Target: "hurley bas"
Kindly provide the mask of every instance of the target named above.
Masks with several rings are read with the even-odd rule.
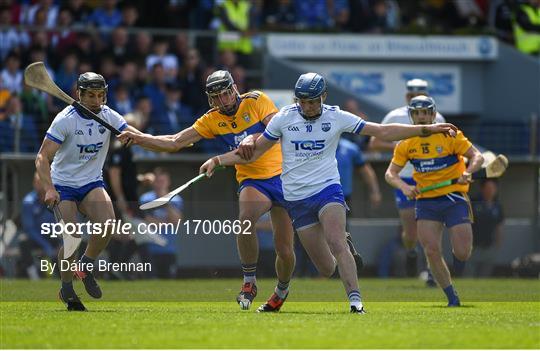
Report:
[[[104,260],[97,260],[96,264],[77,262],[70,262],[67,260],[60,260],[58,267],[60,271],[92,271],[96,270],[100,272],[148,272],[152,270],[151,263],[148,262],[144,263],[111,263]],[[41,271],[53,272],[56,269],[57,263],[52,263],[46,260],[40,260],[40,267]]]

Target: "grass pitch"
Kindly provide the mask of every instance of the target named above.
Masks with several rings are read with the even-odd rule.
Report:
[[[426,288],[421,281],[404,279],[387,280],[361,279],[361,289],[368,315],[349,315],[345,294],[339,280],[296,279],[292,281],[290,297],[279,314],[258,314],[253,311],[270,295],[275,282],[271,279],[258,281],[259,294],[251,311],[240,311],[234,300],[240,285],[240,280],[215,279],[211,280],[196,280],[113,282],[103,281],[104,299],[94,300],[87,296],[80,282],[74,284],[89,312],[68,312],[56,298],[60,282],[52,280],[34,282],[18,280],[0,280],[1,291],[0,316],[0,348],[267,348],[401,348],[540,348],[540,281],[511,279],[499,280],[456,280],[455,285],[465,306],[459,308],[446,308],[444,293],[439,289]]]

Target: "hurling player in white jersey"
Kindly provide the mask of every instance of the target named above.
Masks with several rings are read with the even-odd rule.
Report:
[[[327,96],[325,79],[317,73],[307,73],[300,76],[295,86],[295,103],[281,109],[267,126],[265,132],[255,140],[247,161],[236,151],[213,157],[203,164],[200,171],[212,176],[215,166],[253,162],[278,141],[281,142],[283,161],[282,185],[287,208],[303,245],[320,273],[325,276],[331,276],[337,267],[350,302],[350,312],[355,313],[365,313],[359,290],[355,261],[346,241],[345,224],[346,205],[341,187],[336,158],[336,150],[341,134],[345,132],[376,136],[385,140],[399,140],[411,137],[442,132],[452,134],[456,128],[450,124],[419,126],[392,124],[384,125],[368,122],[353,114],[343,111],[337,106],[324,105]]]
[[[412,276],[416,275],[417,265],[417,254],[416,250],[417,240],[417,228],[415,216],[415,199],[408,199],[401,190],[395,188],[395,200],[403,230],[401,234],[403,245],[408,250],[406,266],[408,275]],[[405,98],[406,104],[389,112],[382,120],[381,124],[397,123],[408,124],[413,124],[409,116],[408,105],[412,98],[421,95],[428,95],[428,82],[421,79],[412,79],[406,82],[406,86],[407,92]],[[387,141],[372,137],[369,144],[369,150],[393,152],[396,143]],[[400,173],[400,178],[409,185],[414,185],[416,184],[413,178],[413,166],[408,162]],[[436,286],[436,284],[429,270],[428,275],[427,286]],[[435,119],[435,123],[444,123],[445,119],[438,111]]]
[[[109,145],[110,131],[94,120],[84,117],[75,107],[70,105],[63,110],[56,116],[48,130],[36,158],[35,164],[42,184],[46,192],[45,201],[50,208],[57,203],[65,223],[76,223],[78,210],[94,223],[104,223],[115,218],[112,204],[109,196],[105,190],[102,175],[102,171]],[[106,105],[107,84],[101,75],[91,72],[87,72],[80,75],[77,82],[78,101],[118,130],[130,130],[141,133],[134,128],[127,125],[123,117]],[[101,298],[102,292],[93,275],[91,268],[99,254],[105,249],[110,239],[110,234],[90,236],[86,250],[75,273],[82,281],[88,294],[95,298]],[[70,270],[61,270],[62,286],[58,295],[67,306],[68,310],[86,310],[74,290],[72,282],[74,272]],[[73,263],[78,258],[74,254],[66,260]],[[63,250],[59,250],[59,263],[63,258]]]

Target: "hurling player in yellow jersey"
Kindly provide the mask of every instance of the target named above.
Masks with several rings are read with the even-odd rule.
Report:
[[[293,231],[290,219],[283,205],[284,201],[280,177],[282,170],[281,165],[282,161],[280,145],[276,144],[272,149],[254,163],[237,165],[236,169],[239,186],[239,218],[243,226],[242,233],[250,232],[250,235],[237,235],[237,245],[244,276],[244,282],[237,300],[242,309],[248,309],[257,293],[256,280],[256,271],[259,248],[256,234],[253,228],[261,216],[270,210],[276,254],[276,268],[278,283],[274,293],[269,300],[279,310],[287,295],[289,284],[295,265],[295,257],[293,245]],[[207,78],[206,91],[211,109],[196,121],[192,126],[172,135],[155,136],[147,134],[124,133],[118,138],[126,144],[130,138],[133,143],[154,151],[175,152],[202,139],[216,138],[228,146],[231,151],[237,148],[243,139],[256,137],[264,131],[266,126],[278,110],[273,102],[263,92],[255,91],[240,95],[229,72],[221,70],[213,73]]]
[[[418,235],[435,279],[448,298],[448,306],[460,306],[460,300],[452,284],[450,273],[441,252],[441,242],[444,224],[449,229],[453,253],[458,260],[465,261],[470,257],[472,246],[472,213],[470,201],[467,195],[472,178],[471,174],[479,170],[484,162],[481,154],[459,130],[454,138],[439,133],[424,137],[415,137],[399,142],[394,151],[394,155],[385,175],[387,182],[400,190],[409,198],[416,198],[415,212]],[[411,99],[408,107],[409,115],[413,124],[434,124],[437,109],[434,100],[430,97],[421,95]],[[399,173],[409,160],[414,168],[413,177],[417,185],[409,185],[399,177]],[[443,181],[458,178],[458,183],[422,193],[418,189]],[[469,159],[468,166],[465,166],[463,155]]]

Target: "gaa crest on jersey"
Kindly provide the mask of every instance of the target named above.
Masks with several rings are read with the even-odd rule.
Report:
[[[98,129],[99,133],[101,134],[105,133],[106,129],[104,126],[100,125],[99,124]]]
[[[250,117],[248,113],[245,113],[243,116],[244,121],[247,123],[251,122],[250,121]]]
[[[443,147],[439,145],[436,146],[436,151],[438,154],[442,154],[443,150]]]
[[[331,123],[327,122],[323,122],[321,128],[322,126],[322,131],[327,132],[331,129]]]

